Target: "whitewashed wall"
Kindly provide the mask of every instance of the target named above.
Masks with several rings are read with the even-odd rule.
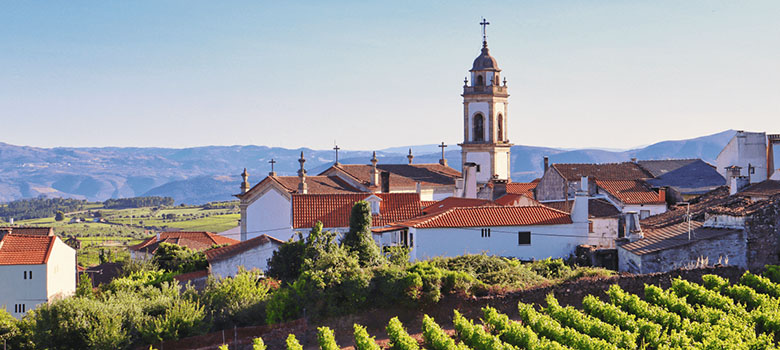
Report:
[[[667,211],[667,208],[665,204],[659,204],[657,205],[626,205],[620,210],[624,213],[632,212],[632,211],[636,212],[641,215],[641,210],[649,210],[651,216],[663,213]]]
[[[265,272],[268,268],[268,261],[272,256],[274,251],[278,248],[278,244],[271,242],[258,246],[226,259],[214,262],[210,266],[210,273],[217,277],[231,277],[235,276],[241,266],[248,270],[254,269],[258,269]]]
[[[69,296],[75,292],[76,286],[76,251],[57,238],[54,241],[47,265],[47,297],[49,300]]]
[[[465,228],[411,228],[410,233],[414,234],[414,246],[412,250],[412,260],[421,260],[439,256],[451,257],[466,254],[477,254],[481,253],[518,258],[524,260],[567,257],[574,252],[575,247],[580,244],[587,244],[591,242],[587,223],[563,225],[515,226],[491,227],[491,237],[481,237],[481,227]],[[531,245],[518,245],[518,231],[531,231]]]
[[[275,189],[271,188],[248,206],[247,211],[247,240],[265,234],[287,242],[293,235],[291,215],[291,200],[280,193]]]
[[[46,274],[47,275],[46,265],[0,265],[0,307],[2,307],[12,315],[18,319],[22,317],[25,313],[15,313],[14,304],[25,304],[26,311],[32,310],[35,306],[47,301]],[[32,279],[24,279],[24,271],[32,271]]]

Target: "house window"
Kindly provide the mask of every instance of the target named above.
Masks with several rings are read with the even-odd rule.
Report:
[[[648,210],[640,210],[640,219],[644,219],[650,216],[650,211]]]
[[[32,279],[32,271],[23,271],[24,276],[23,277],[25,280],[30,279]]]
[[[473,125],[473,141],[480,142],[484,141],[484,119],[483,115],[478,113],[474,116]]]
[[[519,233],[518,231],[518,245],[530,245],[531,243],[531,232],[524,231],[520,231]]]
[[[479,86],[483,86],[484,84],[484,78],[480,75],[478,75],[477,78],[476,85]]]
[[[594,231],[593,222],[591,221],[589,221],[589,233],[594,233]]]
[[[24,313],[26,308],[25,305],[26,304],[15,304],[14,307],[14,312],[17,313]]]
[[[410,248],[414,247],[414,242],[413,233],[409,233],[409,246]]]
[[[489,238],[491,234],[491,229],[489,228],[485,228],[481,229],[481,237],[485,238]]]
[[[25,281],[27,278],[27,271],[23,271]]]

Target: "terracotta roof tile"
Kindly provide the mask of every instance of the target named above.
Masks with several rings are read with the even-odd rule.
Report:
[[[0,227],[0,233],[13,233],[18,234],[37,235],[41,235],[48,236],[53,235],[53,227],[43,227],[21,226],[11,227]]]
[[[544,206],[511,207],[501,206],[453,208],[443,212],[424,216],[398,223],[396,225],[421,228],[466,227],[513,226],[571,224],[572,222],[569,214]]]
[[[55,236],[15,234],[11,233],[4,236],[0,244],[0,265],[31,265],[46,264],[56,239],[59,239]]]
[[[366,199],[374,194],[368,193],[360,193],[358,194],[332,194],[326,195],[308,194],[302,195],[296,194],[292,196],[293,219],[293,228],[310,228],[319,220],[325,228],[348,227],[351,210],[354,203]],[[380,206],[380,214],[373,217],[373,226],[383,226],[390,222],[404,220],[421,215],[422,211],[418,193],[380,193],[376,196],[382,199]]]
[[[638,164],[631,162],[626,162],[622,163],[588,164],[587,163],[579,164],[553,164],[552,168],[556,169],[567,181],[579,181],[583,176],[587,176],[592,179],[601,180],[637,180],[650,178],[654,177],[650,173],[643,169]]]
[[[607,218],[620,216],[621,211],[605,199],[597,198],[591,198],[588,203],[589,217],[594,218]],[[564,201],[545,202],[540,204],[565,212],[570,213],[573,202],[573,200],[568,202]]]
[[[513,183],[507,183],[506,188],[506,194],[516,194],[525,195],[531,198],[534,198],[533,190],[535,189],[539,182],[521,183],[517,183],[511,182]]]
[[[208,276],[209,274],[207,270],[201,270],[199,271],[195,271],[174,276],[173,277],[175,280],[181,283],[184,283],[191,280],[200,278],[204,278]]]
[[[255,247],[269,243],[283,244],[284,241],[264,234],[257,237],[231,245],[209,250],[205,252],[206,258],[210,263],[222,260],[239,254]]]
[[[196,232],[172,231],[170,232],[161,232],[159,242],[156,236],[150,238],[139,244],[129,247],[129,249],[136,251],[143,251],[152,253],[156,250],[160,243],[167,243],[174,244],[189,248],[198,251],[207,249],[214,245],[219,245],[226,244],[230,245],[238,243],[239,241],[209,232],[198,231]]]
[[[307,189],[307,193],[312,194],[354,193],[363,192],[336,176],[306,176]],[[240,198],[253,193],[273,182],[279,185],[290,193],[297,193],[300,180],[299,176],[268,176],[252,187],[247,193],[235,195],[236,197]]]
[[[595,180],[598,187],[623,203],[628,204],[665,204],[665,198],[661,198],[659,194],[651,189],[644,181],[638,180],[612,180],[608,181],[602,180]]]
[[[426,214],[432,214],[442,212],[448,210],[452,208],[469,207],[474,207],[490,205],[495,205],[492,201],[484,199],[463,198],[457,197],[448,197],[444,199],[436,202],[424,208],[423,211]]]
[[[694,243],[699,241],[713,239],[729,234],[738,232],[741,230],[707,228],[703,227],[701,222],[691,221],[692,232],[690,241],[688,238],[688,224],[684,222],[656,229],[643,229],[644,238],[636,241],[620,245],[621,249],[625,249],[634,254],[641,255],[671,248],[679,247]]]
[[[390,173],[390,188],[403,187],[407,188],[414,187],[418,181],[424,186],[437,185],[455,185],[455,180],[461,177],[461,173],[453,168],[439,164],[378,164],[377,167],[380,172],[385,171]],[[370,185],[372,165],[348,164],[340,164],[333,166],[321,174],[329,173],[340,170],[349,175],[366,186]]]

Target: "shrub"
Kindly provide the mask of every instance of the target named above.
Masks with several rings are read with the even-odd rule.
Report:
[[[147,319],[140,330],[141,335],[146,342],[153,343],[170,339],[178,339],[184,337],[192,336],[204,333],[209,327],[205,319],[205,315],[204,307],[195,301],[184,300],[180,300],[165,310],[161,315]]]
[[[267,348],[262,338],[260,337],[256,337],[258,338],[254,338],[252,342],[252,350],[266,350]]]
[[[353,324],[355,344],[355,350],[381,350],[380,346],[375,342],[374,337],[371,337],[363,326],[357,324]]]
[[[270,292],[273,281],[263,280],[260,271],[253,271],[239,270],[235,277],[221,279],[209,278],[200,298],[204,305],[208,305],[209,311],[213,320],[219,325],[247,325],[260,323],[265,320],[264,303]]]
[[[286,340],[286,346],[287,350],[303,350],[303,348],[299,342],[298,341],[294,334],[289,334]]]
[[[154,253],[152,260],[158,267],[167,271],[182,273],[204,270],[209,267],[204,253],[200,252],[196,252],[186,247],[162,242]]]
[[[321,350],[340,350],[340,348],[337,344],[332,330],[327,327],[319,327],[317,333],[317,337],[319,346]]]
[[[303,238],[299,235],[299,239],[295,241],[291,240],[283,244],[274,252],[268,263],[267,275],[285,282],[289,282],[297,279],[300,275],[304,257],[303,258],[305,246]]]
[[[32,331],[32,339],[36,348],[45,348],[54,350],[61,349],[116,349],[123,348],[131,342],[127,331],[123,326],[123,306],[115,303],[104,303],[94,299],[72,297],[41,305],[26,316],[35,319]]]
[[[541,276],[550,279],[567,278],[571,272],[571,268],[565,264],[563,260],[559,258],[555,259],[548,258],[543,260],[535,261],[529,264],[532,271]]]

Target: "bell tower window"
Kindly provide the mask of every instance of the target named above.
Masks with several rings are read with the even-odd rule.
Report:
[[[477,114],[474,116],[473,127],[473,141],[480,142],[484,141],[484,118],[482,114]]]
[[[484,79],[482,75],[477,75],[476,84],[478,86],[484,86]]]
[[[500,114],[498,115],[497,130],[498,134],[497,139],[499,141],[504,141],[503,118],[504,117]]]

